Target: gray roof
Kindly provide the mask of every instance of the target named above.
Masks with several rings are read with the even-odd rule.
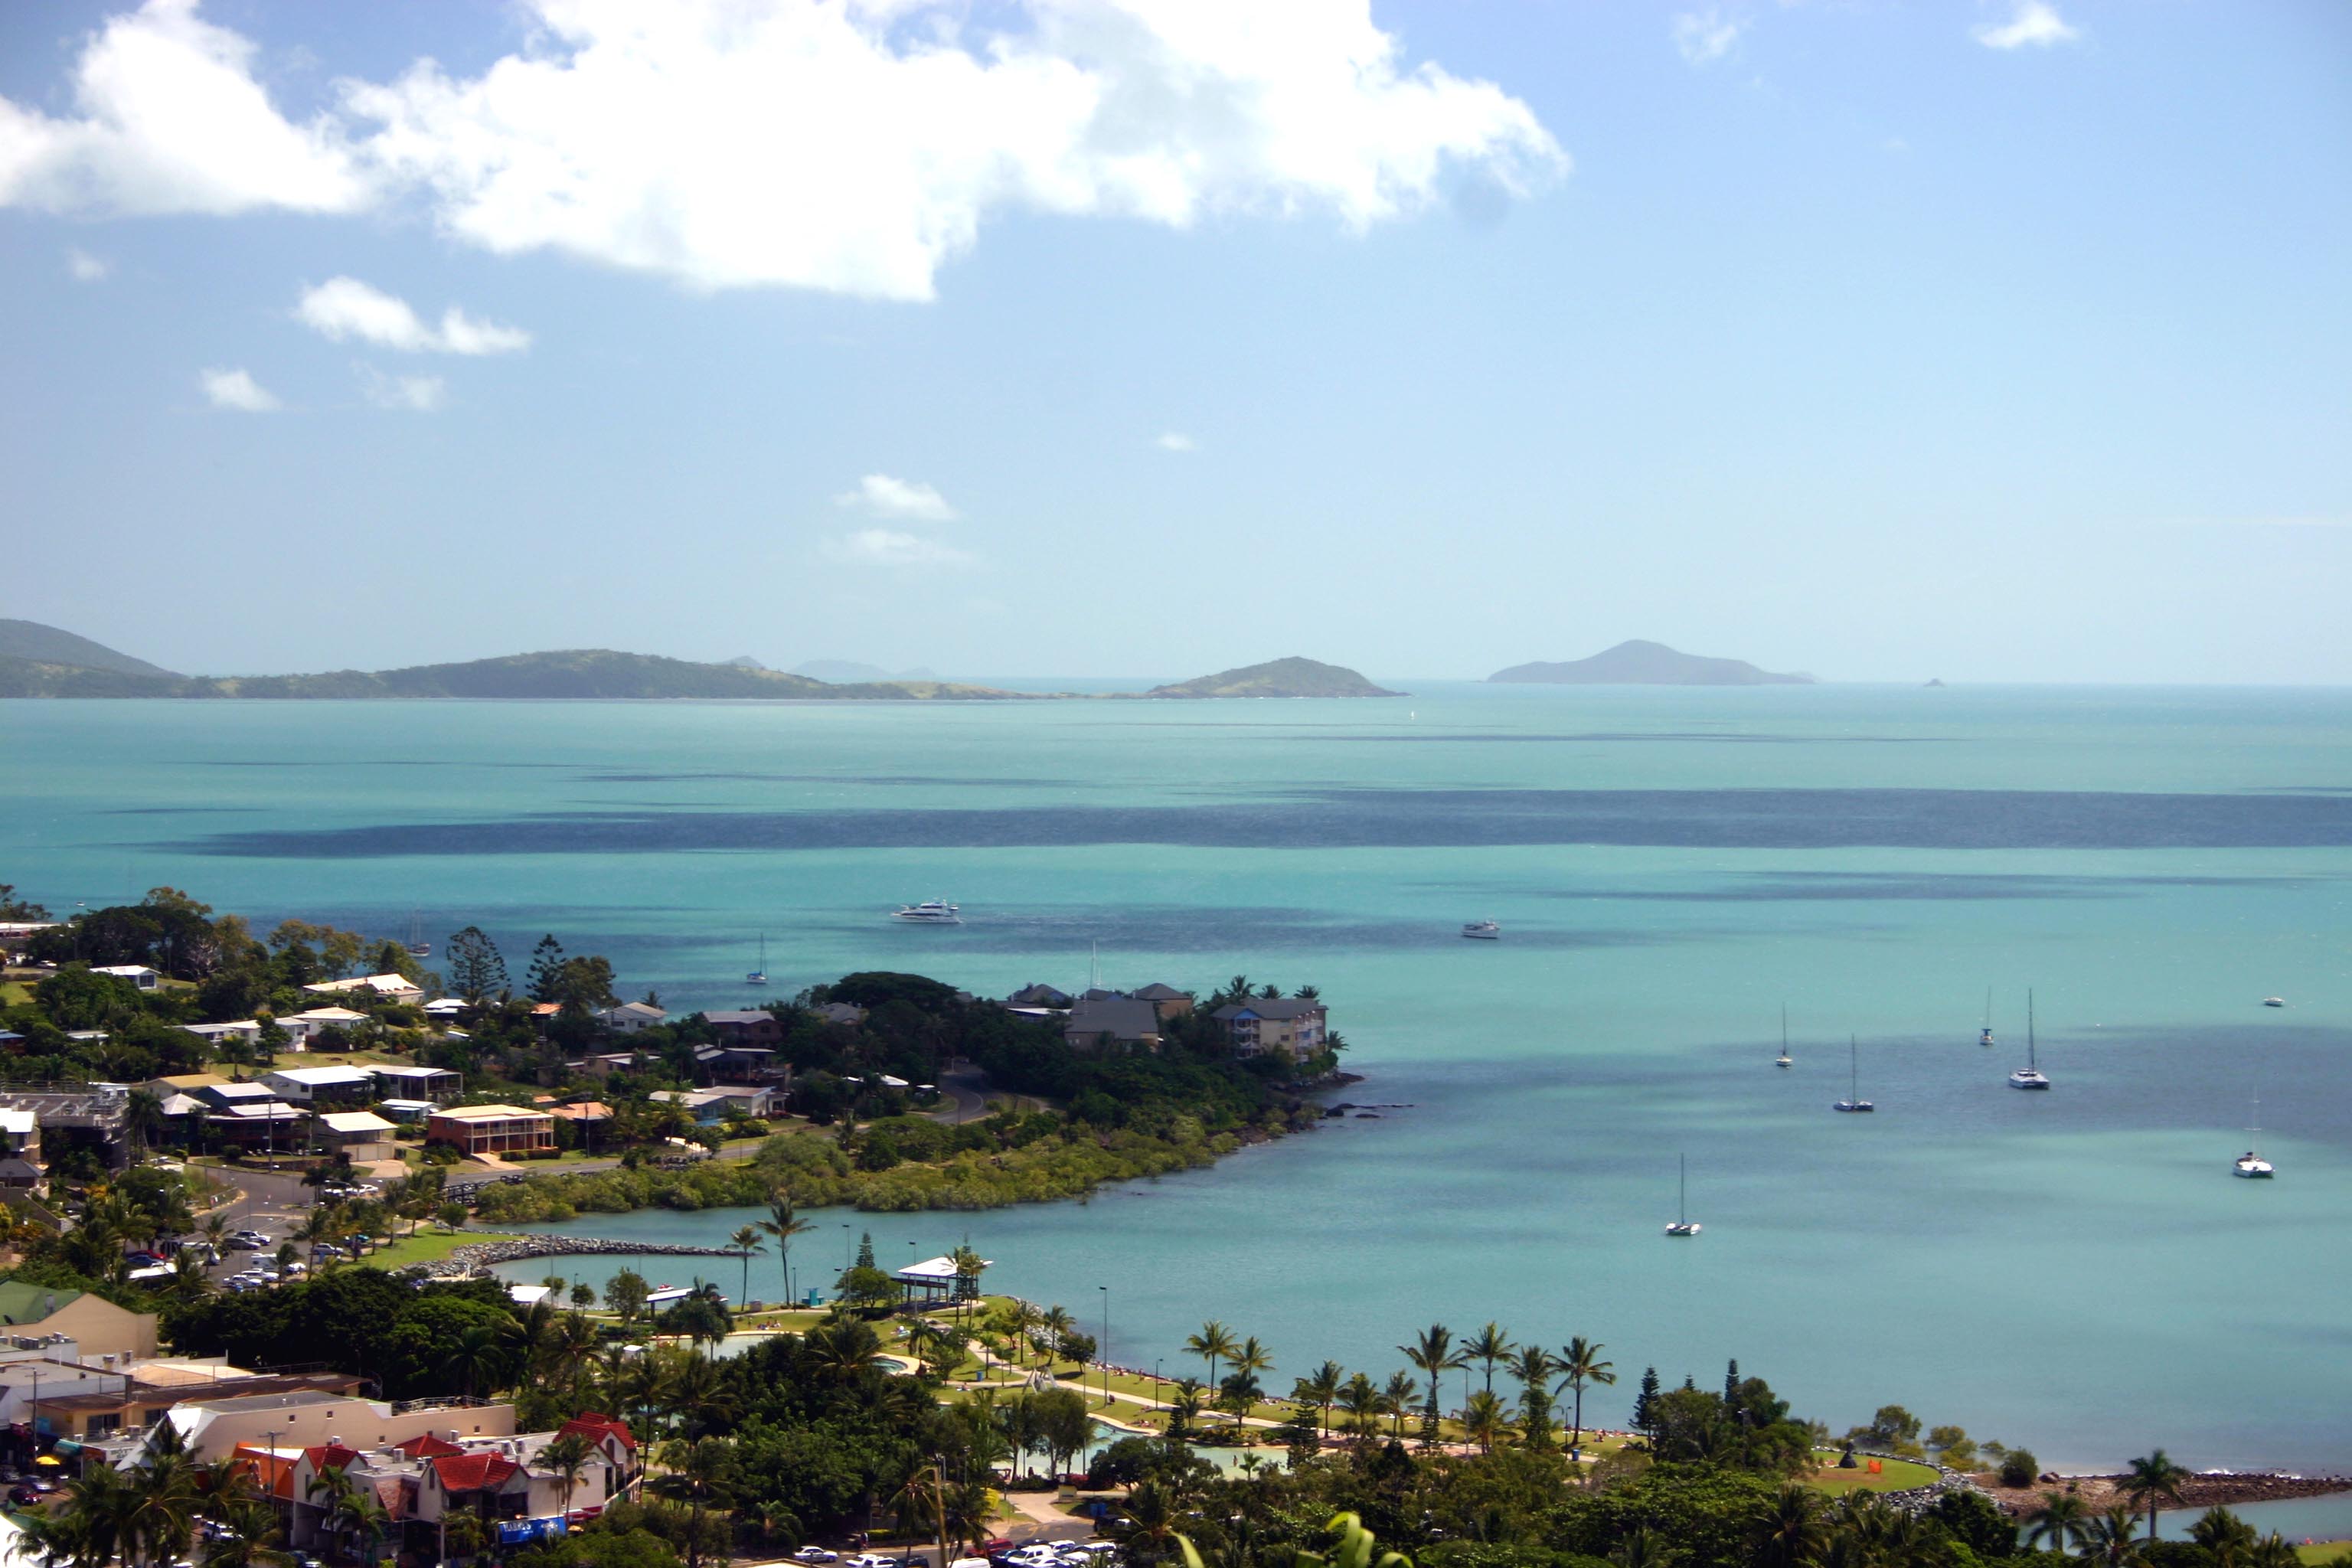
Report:
[[[755,1025],[774,1022],[774,1016],[763,1009],[722,1009],[719,1010],[705,1010],[703,1016],[707,1022],[715,1025]]]
[[[1069,994],[1043,983],[1034,983],[1014,992],[1006,999],[1009,1004],[1022,1005],[1065,1006],[1072,1000]]]
[[[1219,1008],[1213,1016],[1222,1021],[1230,1021],[1247,1014],[1267,1020],[1291,1020],[1324,1012],[1321,1001],[1297,998],[1255,999],[1246,1004],[1234,1004]]]
[[[1130,998],[1117,997],[1108,999],[1080,1001],[1071,1011],[1065,1025],[1065,1036],[1088,1039],[1108,1033],[1116,1039],[1133,1040],[1160,1035],[1160,1019],[1150,1004]]]
[[[1139,999],[1153,1002],[1187,999],[1187,994],[1163,984],[1155,983],[1139,988],[1132,994]]]

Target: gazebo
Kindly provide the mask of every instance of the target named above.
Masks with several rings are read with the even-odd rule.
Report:
[[[958,1293],[961,1278],[954,1257],[941,1256],[906,1267],[895,1276],[910,1302],[919,1302],[924,1308],[967,1300],[976,1293],[976,1276],[972,1287]],[[980,1261],[982,1268],[990,1266],[991,1259]]]

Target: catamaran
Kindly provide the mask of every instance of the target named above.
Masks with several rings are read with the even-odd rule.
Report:
[[[1989,986],[1986,1002],[1984,1022],[1980,1029],[1979,1044],[1983,1047],[1991,1047],[1995,1043],[1993,1031],[1990,1022],[1992,1007],[1992,990]]]
[[[1776,1066],[1785,1070],[1792,1066],[1792,1058],[1789,1050],[1786,1009],[1784,1005],[1781,1016],[1782,1037],[1780,1054],[1776,1059]]]
[[[763,931],[760,937],[760,960],[756,968],[745,975],[745,983],[755,985],[763,985],[769,983],[765,963],[765,940]]]
[[[1499,940],[1499,924],[1489,919],[1465,923],[1461,929],[1461,936],[1467,939],[1495,941]]]
[[[1850,1092],[1847,1098],[1833,1103],[1833,1110],[1840,1112],[1874,1112],[1874,1103],[1858,1097],[1858,1040],[1850,1036]]]
[[[898,909],[892,918],[911,923],[938,924],[961,924],[958,905],[934,899]]]
[[[1679,1155],[1678,1160],[1678,1220],[1665,1227],[1664,1234],[1669,1237],[1685,1237],[1698,1236],[1702,1228],[1700,1223],[1688,1220],[1686,1209],[1686,1155]]]
[[[2241,1178],[2258,1179],[2272,1179],[2274,1175],[2274,1168],[2272,1163],[2259,1155],[2257,1142],[2233,1163],[2233,1174]],[[2259,1134],[2259,1097],[2257,1092],[2252,1100],[2252,1113],[2250,1118],[2249,1134]]]
[[[431,943],[424,939],[421,917],[416,911],[412,911],[409,938],[405,944],[405,951],[413,957],[421,959],[429,957],[431,953]]]
[[[2030,988],[2029,993],[2029,1062],[2024,1068],[2012,1071],[2007,1079],[2011,1088],[2027,1090],[2048,1090],[2052,1086],[2048,1078],[2039,1071],[2036,1064],[2033,997]]]

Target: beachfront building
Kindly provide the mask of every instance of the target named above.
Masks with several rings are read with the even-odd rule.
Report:
[[[1294,1058],[1310,1056],[1323,1049],[1327,1032],[1326,1010],[1319,1001],[1298,998],[1262,998],[1220,1007],[1212,1016],[1225,1027],[1236,1055],[1246,1056],[1276,1052]]]
[[[449,1144],[470,1155],[525,1152],[555,1148],[554,1118],[542,1110],[528,1110],[509,1105],[493,1104],[440,1108],[426,1121],[425,1142]]]
[[[1160,1016],[1151,1003],[1118,994],[1107,993],[1082,998],[1072,1005],[1063,1024],[1065,1039],[1073,1050],[1098,1049],[1107,1042],[1113,1046],[1156,1050],[1162,1042]]]
[[[1161,983],[1155,983],[1139,988],[1130,994],[1134,999],[1150,1004],[1161,1022],[1165,1023],[1191,1014],[1195,1003],[1191,994]]]
[[[396,1004],[417,1005],[425,1001],[423,990],[399,973],[381,973],[314,984],[302,987],[306,993],[332,998],[364,995]]]

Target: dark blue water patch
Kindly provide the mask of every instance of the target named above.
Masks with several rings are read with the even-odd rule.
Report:
[[[2294,877],[2179,875],[2100,877],[2034,874],[1783,872],[1750,876],[1707,887],[1689,889],[1559,889],[1535,891],[1537,898],[1581,900],[1651,902],[1954,901],[2117,899],[2148,889],[2297,887],[2318,879]]]
[[[1075,953],[1095,941],[1117,950],[1203,953],[1241,950],[1419,950],[1475,947],[1459,937],[1459,921],[1348,919],[1307,908],[1154,906],[1128,905],[1113,910],[1096,909],[978,915],[952,930],[892,924],[890,934],[913,952]],[[1703,942],[1740,934],[1685,927],[1668,931],[1595,927],[1550,927],[1522,921],[1511,927],[1513,946],[1568,951]],[[824,928],[832,934],[882,941],[870,920]]]
[[[1560,733],[1417,731],[1391,733],[1361,733],[1316,737],[1335,742],[1427,744],[1448,743],[1601,743],[1690,742],[1707,743],[1797,745],[1895,744],[1955,744],[1960,737],[1898,735],[1808,735],[1727,731],[1598,731]],[[1265,740],[1289,739],[1294,737],[1268,735]]]
[[[584,773],[577,782],[593,784],[640,784],[722,782],[845,784],[925,787],[940,786],[1007,788],[1077,788],[1077,781],[1043,778],[811,773],[709,772]]]
[[[401,856],[1038,847],[1118,844],[1293,848],[1433,847],[1565,844],[1722,848],[2104,849],[2340,847],[2352,844],[2352,797],[1895,789],[1607,791],[1331,790],[1275,800],[1179,805],[899,809],[794,813],[624,813],[226,833],[165,846],[181,852],[215,856],[355,858]]]
[[[131,806],[106,808],[97,814],[110,816],[178,816],[253,814],[262,811],[262,807],[168,805],[164,806]]]

